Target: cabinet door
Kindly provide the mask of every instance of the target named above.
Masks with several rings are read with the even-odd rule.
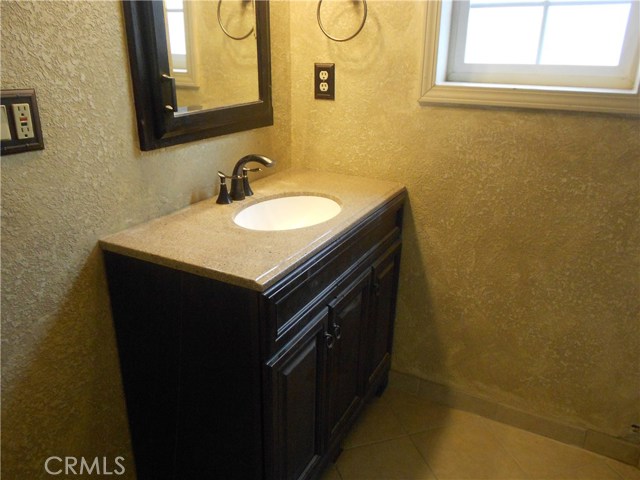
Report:
[[[343,291],[339,293],[335,300],[330,305],[329,332],[335,337],[335,343],[328,351],[328,438],[331,447],[344,430],[363,400],[364,394],[364,386],[362,380],[362,349],[361,339],[368,301],[370,285],[370,272],[366,271]]]
[[[368,338],[367,369],[367,381],[368,387],[380,380],[381,376],[386,376],[389,368],[393,338],[393,329],[395,316],[396,300],[400,262],[400,241],[394,245],[374,263],[373,272],[371,311],[369,315],[366,330]],[[387,381],[383,381],[383,387]]]
[[[267,389],[265,399],[267,407],[266,454],[268,478],[275,480],[295,480],[307,477],[309,471],[317,465],[323,452],[322,431],[326,356],[327,344],[333,345],[333,341],[326,331],[328,312],[325,306],[322,311],[316,314],[305,329],[270,360],[266,364]]]

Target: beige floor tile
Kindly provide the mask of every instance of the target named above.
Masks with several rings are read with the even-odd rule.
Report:
[[[342,446],[346,449],[400,437],[407,434],[385,398],[375,398],[365,409],[361,417],[344,441]]]
[[[608,466],[605,458],[582,449],[561,443],[551,439],[496,422],[491,422],[491,428],[501,444],[516,460],[525,472],[535,479],[554,480],[621,480],[621,476]]]
[[[337,469],[334,464],[330,464],[325,470],[321,477],[320,476],[320,480],[342,480],[340,475]]]
[[[446,480],[640,480],[640,471],[636,468],[560,442],[466,412],[440,405],[421,397],[394,389],[387,389],[383,397],[372,402],[343,444],[344,450],[336,465],[328,468],[321,480],[412,480],[433,479]]]
[[[338,470],[343,480],[435,480],[435,477],[409,438],[405,436],[400,438],[350,449],[343,451],[336,464]]]
[[[442,427],[458,421],[465,421],[471,418],[481,418],[473,414],[434,403],[427,399],[397,390],[389,389],[385,392],[384,397],[399,420],[401,425],[407,433],[416,433],[425,431],[430,429]]]
[[[508,452],[500,445],[488,426],[489,421],[478,417],[469,416],[468,418],[458,419],[443,427],[412,435],[411,438],[439,480],[505,480],[528,479],[527,475]]]
[[[607,465],[611,468],[617,473],[625,480],[640,480],[640,469],[631,465],[626,464],[610,459],[605,459]]]

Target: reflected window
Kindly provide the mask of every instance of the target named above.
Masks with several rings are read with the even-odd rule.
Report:
[[[196,76],[196,66],[193,36],[193,20],[190,7],[189,2],[184,0],[164,0],[167,37],[171,74],[176,80],[176,85],[197,87]]]

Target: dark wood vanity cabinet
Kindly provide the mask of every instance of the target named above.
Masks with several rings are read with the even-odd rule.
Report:
[[[326,423],[329,448],[339,441],[361,404],[365,395],[362,379],[366,360],[366,326],[370,285],[370,272],[368,268],[350,285],[340,292],[330,304],[329,328],[335,340],[332,348],[328,349],[327,392],[328,396],[327,409],[328,418]]]
[[[105,259],[138,479],[304,480],[318,478],[325,466],[340,452],[340,444],[368,399],[385,388],[389,372],[400,257],[403,197],[401,193],[263,292],[247,289],[105,250]]]

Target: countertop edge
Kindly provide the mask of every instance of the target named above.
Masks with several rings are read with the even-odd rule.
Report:
[[[390,188],[373,203],[370,208],[365,208],[351,217],[342,225],[337,225],[335,231],[322,238],[316,243],[312,241],[278,262],[274,263],[273,268],[260,273],[256,278],[234,274],[227,271],[220,270],[155,253],[134,248],[110,240],[122,232],[118,232],[104,237],[98,241],[100,248],[105,251],[130,257],[165,267],[208,278],[258,292],[266,291],[289,273],[303,264],[326,247],[339,240],[349,231],[368,217],[385,208],[399,197],[406,198],[407,190],[405,186],[394,182],[388,182]],[[169,218],[189,208],[186,207],[158,218]],[[145,225],[159,219],[154,219],[141,225]],[[140,228],[135,226],[131,229]]]

